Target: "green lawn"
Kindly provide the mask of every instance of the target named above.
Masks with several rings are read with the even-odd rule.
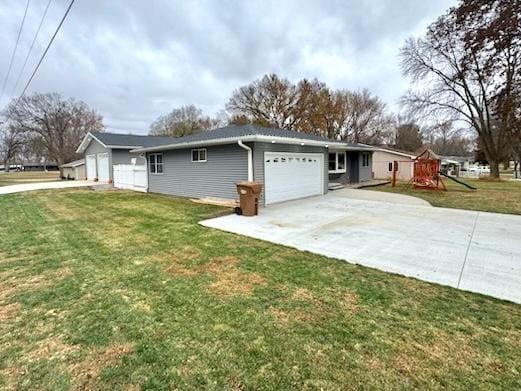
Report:
[[[60,175],[59,171],[51,171],[47,172],[39,171],[17,172],[7,172],[0,171],[0,186],[14,185],[18,184],[39,182],[56,181],[60,180]]]
[[[385,273],[272,244],[205,228],[196,222],[227,210],[162,196],[128,192],[103,192],[88,190],[63,190],[0,196],[0,302],[0,388],[25,389],[100,389],[117,390],[150,389],[267,389],[515,389],[521,389],[521,306]]]
[[[476,187],[478,190],[471,190],[448,179],[443,179],[449,191],[443,192],[415,189],[410,185],[406,191],[406,182],[398,183],[396,187],[392,188],[390,184],[368,188],[370,190],[391,192],[409,195],[424,199],[434,206],[441,207],[484,211],[489,212],[517,214],[521,214],[521,181],[507,181],[509,180],[496,181],[461,178],[461,180]]]

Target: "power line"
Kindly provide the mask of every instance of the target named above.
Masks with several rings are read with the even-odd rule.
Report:
[[[50,6],[52,0],[48,0],[48,1],[47,5],[43,14],[36,32],[25,59],[22,67],[19,73],[14,87],[12,91],[12,95],[14,95],[18,86],[19,82],[27,64],[29,58],[42,26]]]
[[[16,100],[13,106],[15,108],[18,104],[21,98],[22,98],[34,77],[36,73],[44,59],[47,53],[55,38],[58,33],[75,1],[76,0],[71,0],[71,1],[65,13],[55,31],[39,61],[26,84],[25,84],[24,88],[22,92]],[[11,118],[9,113],[3,123],[7,122]]]
[[[23,17],[18,33],[14,49],[11,56],[7,73],[3,83],[2,90],[0,96],[0,100],[3,98],[5,90],[6,85],[12,68],[13,62],[15,57],[22,31],[25,21],[29,6],[30,0],[27,0],[27,1]]]
[[[66,11],[47,46],[39,61],[26,84],[22,92],[17,101],[17,104],[19,100],[25,93],[30,84],[39,68],[45,57],[49,49],[58,33],[75,1],[76,0],[71,0],[71,1]]]

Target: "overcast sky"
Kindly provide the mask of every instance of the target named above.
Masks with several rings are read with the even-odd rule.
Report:
[[[274,72],[295,82],[303,78],[317,78],[333,88],[359,89],[368,88],[395,110],[401,94],[407,90],[408,82],[400,74],[398,50],[407,37],[422,34],[428,24],[453,4],[454,0],[419,0],[261,1],[76,0],[68,18],[29,88],[29,92],[56,92],[82,100],[100,112],[108,129],[116,132],[146,133],[149,125],[157,116],[181,105],[194,104],[211,116],[223,108],[233,90],[266,74]],[[1,106],[20,93],[70,1],[53,0],[17,91],[12,90],[48,0],[31,0],[11,74]],[[25,7],[25,0],[0,0],[0,84],[4,80]]]

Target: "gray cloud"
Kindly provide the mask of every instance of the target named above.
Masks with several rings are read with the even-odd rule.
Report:
[[[83,100],[103,114],[108,129],[122,132],[145,133],[150,123],[160,114],[180,105],[195,104],[211,114],[221,110],[234,89],[270,72],[275,72],[292,80],[316,77],[334,88],[368,88],[383,99],[392,108],[397,108],[397,100],[409,85],[400,74],[398,51],[406,37],[423,33],[426,26],[453,4],[455,0],[423,1],[406,0],[386,1],[357,0],[345,1],[199,1],[77,0],[69,16],[28,91],[54,91]],[[4,78],[26,1],[11,0],[0,3],[0,77]],[[0,105],[6,105],[9,97],[20,93],[22,86],[12,95],[13,85],[46,4],[46,0],[32,0],[6,95]],[[22,80],[26,81],[68,4],[67,0],[54,0]]]

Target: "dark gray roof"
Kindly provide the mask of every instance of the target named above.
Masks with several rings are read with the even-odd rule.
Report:
[[[183,137],[174,139],[166,140],[160,144],[156,144],[157,146],[161,145],[194,142],[201,142],[219,139],[235,138],[249,136],[257,136],[280,137],[327,142],[337,142],[337,141],[318,136],[285,129],[269,128],[249,124],[247,125],[231,125],[207,131],[203,131]]]
[[[176,138],[172,137],[156,136],[140,135],[122,134],[102,132],[93,132],[92,135],[104,144],[108,146],[117,146],[140,147],[150,147],[167,143],[172,143]]]
[[[80,159],[78,160],[72,161],[64,164],[59,167],[67,168],[70,167],[74,167],[76,166],[85,164],[85,160],[84,159]]]
[[[274,128],[269,128],[249,124],[245,125],[231,125],[211,130],[203,131],[190,135],[182,137],[146,136],[118,134],[112,133],[92,133],[96,138],[108,146],[133,146],[137,148],[148,148],[188,143],[201,143],[225,139],[235,139],[243,137],[252,136],[283,137],[298,140],[307,140],[331,143],[341,143],[347,146],[362,149],[372,150],[372,147],[364,144],[347,144],[320,136],[289,130]]]

